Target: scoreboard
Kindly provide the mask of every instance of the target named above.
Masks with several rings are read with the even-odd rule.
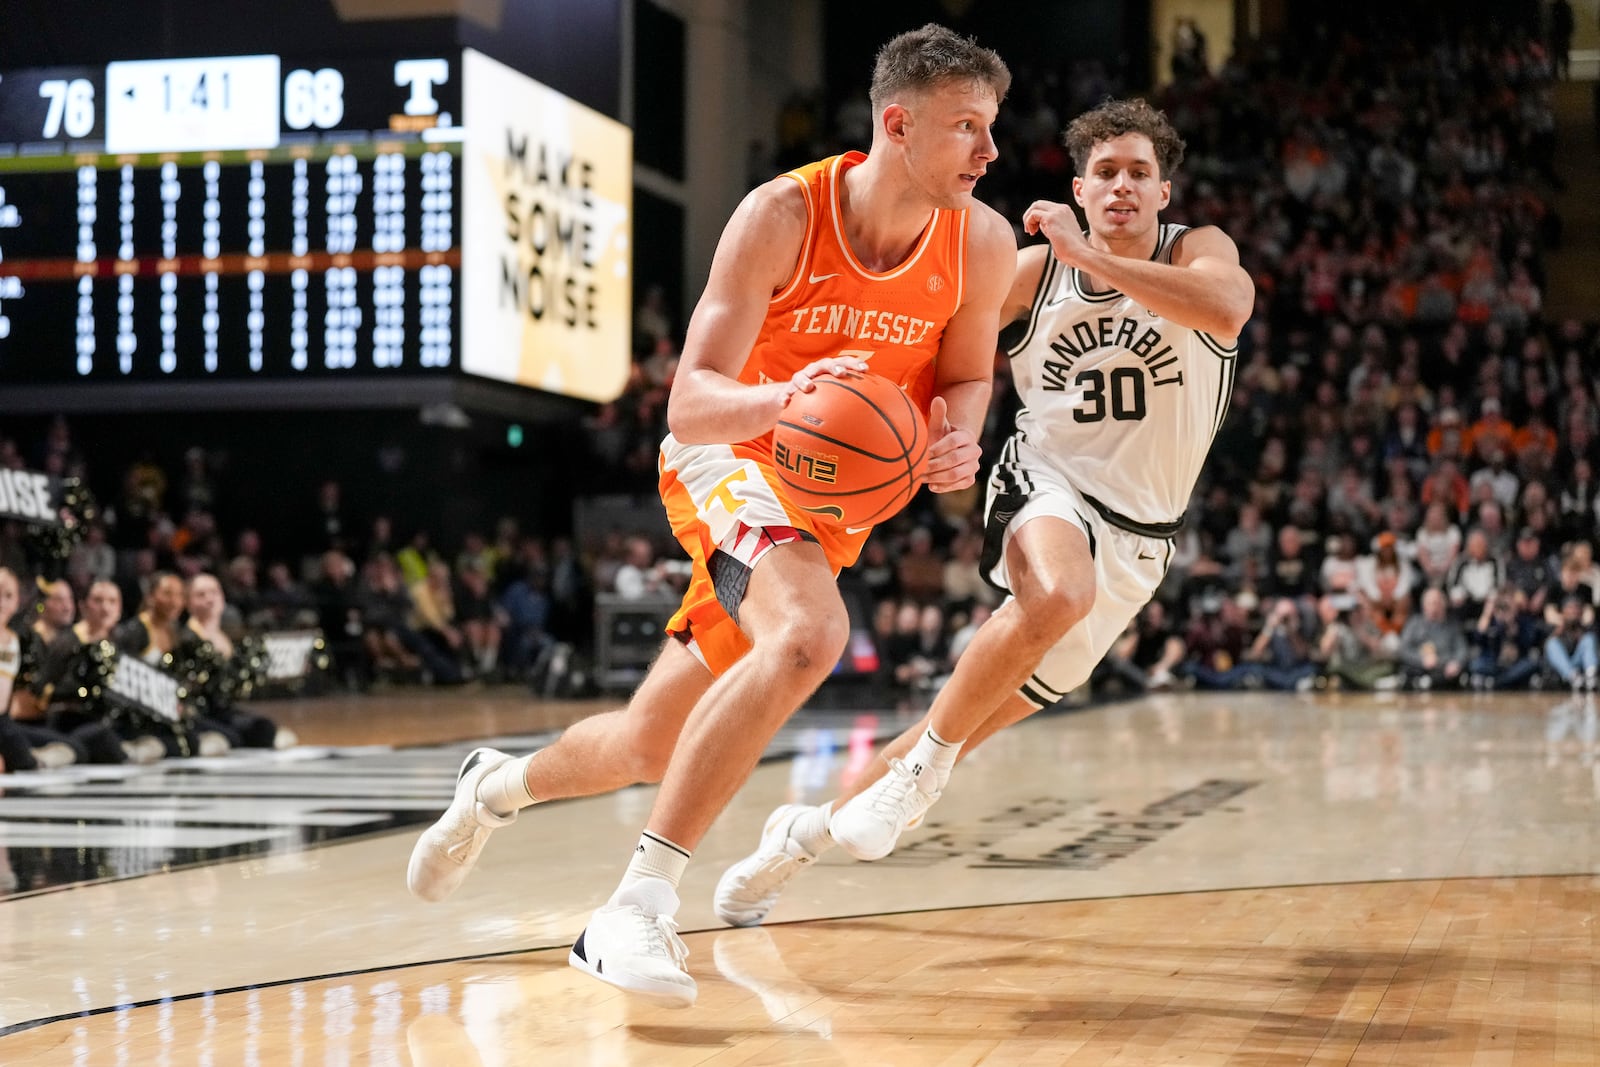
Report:
[[[631,132],[469,48],[445,53],[324,60],[267,54],[112,62],[107,65],[0,72],[0,413],[29,393],[44,410],[70,408],[60,399],[92,394],[112,408],[163,383],[177,385],[273,383],[324,405],[401,383],[447,385],[459,372],[594,400],[611,399],[626,379],[631,291]],[[475,360],[462,360],[464,318],[476,350]]]
[[[113,63],[101,68],[58,68],[0,74],[0,389],[15,384],[264,378],[439,373],[454,364],[460,254],[457,242],[460,73],[450,58],[422,56],[329,65],[258,55]]]

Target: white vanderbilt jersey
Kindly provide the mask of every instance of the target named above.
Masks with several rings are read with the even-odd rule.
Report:
[[[1014,380],[1023,406],[1015,422],[1030,445],[1054,459],[1078,489],[1121,516],[1143,524],[1169,524],[1182,518],[1214,437],[1229,409],[1237,348],[1225,346],[1204,333],[1169,321],[1115,290],[1091,292],[1082,273],[1049,256],[1022,340],[1009,351]],[[1188,227],[1162,223],[1153,261],[1169,263],[1173,247]]]

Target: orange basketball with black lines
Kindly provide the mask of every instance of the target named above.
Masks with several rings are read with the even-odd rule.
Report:
[[[911,501],[926,474],[929,434],[924,416],[898,384],[882,376],[869,374],[854,378],[820,377],[811,391],[793,394],[773,433],[775,468],[791,502],[823,523],[862,528],[887,520]]]

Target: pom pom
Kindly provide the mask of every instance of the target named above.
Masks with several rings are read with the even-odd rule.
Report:
[[[67,477],[60,481],[60,499],[57,509],[58,524],[28,526],[23,545],[31,563],[43,578],[53,580],[63,576],[66,561],[75,547],[85,538],[88,527],[100,514],[94,495],[78,477]]]

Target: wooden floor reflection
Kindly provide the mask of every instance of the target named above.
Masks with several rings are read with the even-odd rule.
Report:
[[[1420,1065],[1600,1063],[1595,915],[1600,898],[1600,718],[1594,700],[1553,697],[1305,698],[1167,697],[1035,721],[996,739],[897,859],[858,866],[832,855],[799,880],[765,929],[720,929],[708,913],[709,888],[724,862],[744,851],[773,801],[832,790],[838,775],[801,784],[794,764],[765,764],[691,865],[683,917],[700,999],[690,1011],[668,1011],[628,997],[567,967],[567,943],[615,878],[619,850],[648,807],[649,789],[540,809],[494,842],[458,901],[429,910],[412,903],[399,883],[411,832],[327,847],[273,864],[221,865],[0,904],[0,1064],[491,1067],[526,1064],[817,1064]],[[163,937],[121,928],[166,923]]]
[[[687,938],[700,979],[701,999],[690,1012],[655,1008],[567,968],[564,948],[450,963],[428,964],[193,998],[53,1023],[10,1041],[5,1063],[292,1064],[409,1063],[417,1067],[493,1067],[504,1064],[1018,1064],[1587,1063],[1596,1062],[1594,879],[1568,877],[1360,884],[987,907],[699,933]]]

